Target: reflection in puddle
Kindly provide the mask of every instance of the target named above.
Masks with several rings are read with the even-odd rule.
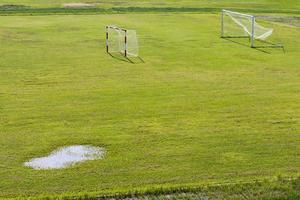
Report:
[[[31,159],[30,161],[26,162],[25,161],[25,165],[34,169],[56,169],[65,168],[75,164],[76,163],[85,161],[89,160],[102,159],[105,153],[104,148],[97,147],[86,145],[73,145],[75,146],[70,146],[61,148],[52,152],[50,155],[43,157]]]

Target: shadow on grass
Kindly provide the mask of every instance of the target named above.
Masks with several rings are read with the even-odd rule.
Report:
[[[255,45],[254,48],[257,49],[280,49],[284,52],[282,53],[285,53],[285,49],[283,45],[277,44],[271,42],[260,40],[255,41],[259,44],[257,45]]]
[[[254,49],[261,52],[269,54],[273,53],[269,50],[274,49],[281,49],[285,54],[285,50],[283,45],[279,45],[274,43],[269,42],[260,40],[255,40],[255,46],[251,49]],[[247,36],[239,36],[235,37],[223,37],[221,38],[231,42],[242,46],[249,47],[250,47],[250,38]],[[245,40],[245,38],[248,38],[248,40]]]
[[[108,52],[108,53],[112,58],[125,62],[135,64],[141,63],[145,63],[145,62],[140,56],[134,57],[125,57],[123,54],[119,53],[114,53]]]

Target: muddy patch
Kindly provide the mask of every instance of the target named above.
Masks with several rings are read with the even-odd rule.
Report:
[[[276,22],[284,24],[291,26],[293,26],[300,27],[300,17],[296,16],[273,16],[269,15],[271,16],[258,16],[255,18],[267,21]]]
[[[0,5],[0,10],[15,10],[29,8],[28,6],[23,5],[9,4],[2,4],[4,5]]]
[[[25,166],[30,167],[34,169],[40,170],[43,169],[60,169],[69,167],[74,165],[78,163],[90,160],[103,159],[105,152],[104,148],[91,146],[89,145],[75,145],[73,146],[69,146],[58,149],[50,153],[49,155],[44,157],[34,158],[24,163]]]
[[[89,8],[94,7],[97,5],[93,3],[67,3],[62,5],[66,8]]]

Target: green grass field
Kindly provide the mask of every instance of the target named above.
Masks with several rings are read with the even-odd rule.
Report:
[[[246,182],[273,178],[277,176],[295,177],[300,175],[300,69],[300,30],[298,26],[281,23],[263,22],[276,30],[270,40],[284,44],[285,52],[281,49],[251,49],[247,39],[226,40],[220,38],[220,14],[189,14],[185,13],[169,14],[133,14],[26,16],[0,16],[0,198],[16,197],[69,195],[111,193],[149,188],[160,188]],[[23,166],[24,162],[32,158],[45,155],[58,147],[75,144],[89,144],[106,147],[107,155],[103,160],[85,162],[63,170],[46,170],[36,171]],[[140,55],[144,62],[136,60],[132,63],[109,56],[105,51],[104,28],[108,24],[115,24],[137,30],[140,46]],[[286,9],[298,9],[286,1],[282,1]],[[269,1],[255,1],[259,3],[268,5]],[[273,0],[271,4],[283,8]],[[50,1],[39,1],[43,4],[50,4]],[[29,4],[36,1],[21,1]],[[64,1],[56,1],[58,5]]]

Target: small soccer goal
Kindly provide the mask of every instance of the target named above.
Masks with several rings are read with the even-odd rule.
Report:
[[[255,47],[255,40],[259,40],[264,41],[270,36],[271,36],[273,32],[273,28],[267,28],[260,25],[256,22],[256,20],[255,16],[226,10],[222,9],[221,20],[221,37],[224,38],[233,38],[246,37],[250,39],[250,45],[251,47]]]
[[[130,30],[118,27],[114,25],[110,25],[106,26],[106,49],[107,53],[111,53],[116,52],[120,53],[126,57],[132,56],[137,57],[138,57],[139,49],[138,41],[136,31],[134,30]]]

